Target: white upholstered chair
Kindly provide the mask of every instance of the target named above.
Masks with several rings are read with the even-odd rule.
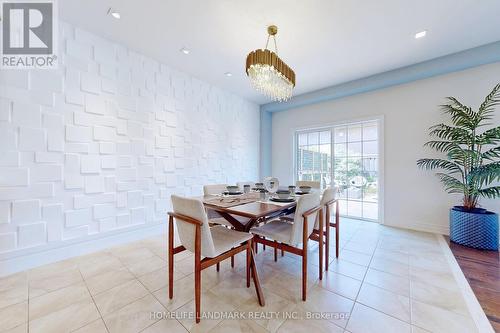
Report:
[[[205,196],[211,195],[215,195],[220,194],[227,190],[227,184],[214,184],[210,185],[204,185],[203,187],[203,191]]]
[[[252,250],[252,235],[248,233],[236,231],[220,226],[210,227],[208,218],[201,200],[193,199],[172,195],[173,212],[169,212],[169,235],[168,254],[169,258],[168,262],[169,266],[169,298],[173,299],[173,275],[174,255],[185,250],[194,253],[195,267],[195,297],[196,323],[200,321],[201,274],[202,270],[238,253],[246,250],[247,260],[246,274],[247,282],[247,287],[250,287],[250,277],[251,265],[253,268],[253,274],[259,301],[263,306],[263,299],[259,289],[258,278],[256,278],[255,266],[253,261]],[[182,245],[174,248],[174,220],[175,220],[180,240]]]
[[[227,185],[225,184],[215,184],[211,185],[204,185],[203,188],[204,196],[217,195],[221,194],[222,193],[227,190]],[[215,211],[211,210],[208,210],[207,212],[209,219],[209,223],[224,225],[228,227],[232,227],[231,223],[225,219],[220,216],[220,214]]]
[[[301,186],[309,186],[313,189],[318,190],[321,188],[321,183],[318,181],[298,181],[297,180],[296,185],[297,188]]]
[[[323,246],[322,242],[323,238],[322,232],[323,226],[322,210],[320,206],[320,198],[319,193],[313,193],[300,196],[297,202],[296,209],[293,222],[289,222],[278,219],[270,221],[261,226],[252,228],[250,231],[255,235],[254,240],[254,244],[260,243],[285,251],[298,255],[302,257],[302,299],[306,301],[307,267],[307,248],[308,240],[312,233],[314,228],[317,215],[319,215],[320,244],[319,251],[320,279],[322,279]],[[275,261],[277,251],[275,249]]]

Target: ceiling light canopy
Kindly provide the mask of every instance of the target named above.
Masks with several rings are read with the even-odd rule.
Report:
[[[180,49],[180,53],[181,52],[186,55],[188,55],[190,52],[190,50],[184,47]]]
[[[254,88],[273,100],[282,102],[291,98],[293,89],[295,86],[295,73],[278,55],[276,41],[277,28],[274,24],[267,28],[268,36],[265,49],[258,49],[249,53],[246,60],[246,72]],[[274,39],[275,51],[267,49],[271,37]]]
[[[427,33],[427,30],[423,30],[423,31],[418,32],[415,34],[415,38],[417,39],[425,37]]]
[[[107,14],[110,15],[116,19],[120,19],[121,17],[120,12],[119,12],[116,10],[110,7],[108,10]]]

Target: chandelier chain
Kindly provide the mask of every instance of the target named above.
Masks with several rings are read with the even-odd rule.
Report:
[[[275,35],[268,34],[267,40],[266,43],[265,49],[268,49],[269,40],[271,37],[272,36],[274,43],[275,49],[275,53],[278,54],[278,50],[277,46],[276,37]]]

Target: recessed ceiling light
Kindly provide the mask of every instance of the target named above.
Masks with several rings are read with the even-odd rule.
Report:
[[[120,19],[121,17],[120,13],[116,10],[110,7],[108,10],[107,14],[112,16],[116,19]]]
[[[231,77],[232,75],[232,73],[230,72],[225,72],[224,75],[228,77]]]
[[[186,55],[188,55],[190,52],[190,50],[184,47],[180,49],[180,53],[181,52]]]
[[[417,32],[415,35],[415,39],[417,39],[425,37],[427,33],[427,30],[422,30],[424,31]]]

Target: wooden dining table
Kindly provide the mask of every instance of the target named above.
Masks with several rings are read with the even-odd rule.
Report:
[[[238,231],[249,232],[252,227],[271,218],[283,215],[287,215],[295,211],[296,201],[286,203],[269,201],[269,199],[265,200],[261,199],[259,193],[253,192],[237,196],[214,196],[212,195],[200,197],[206,209],[216,211],[219,215],[225,219]]]

